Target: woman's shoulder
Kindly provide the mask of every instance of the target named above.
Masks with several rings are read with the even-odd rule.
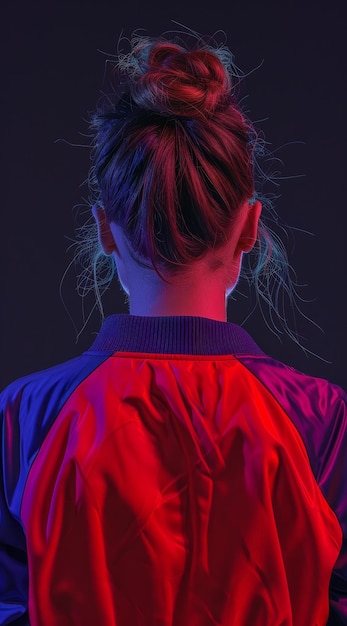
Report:
[[[0,411],[3,411],[8,406],[18,410],[20,406],[26,405],[38,402],[44,403],[49,400],[50,403],[56,401],[60,404],[64,401],[73,390],[83,380],[99,365],[100,361],[105,359],[104,355],[98,356],[85,353],[49,367],[20,377],[14,380],[5,387],[0,393]]]

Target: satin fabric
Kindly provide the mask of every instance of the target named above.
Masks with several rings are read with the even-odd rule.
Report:
[[[27,539],[30,578],[29,609],[32,626],[81,624],[164,626],[241,625],[270,626],[324,626],[329,616],[329,581],[342,544],[342,529],[316,483],[303,441],[281,406],[248,369],[233,357],[167,357],[117,353],[98,367],[71,395],[47,436],[28,476],[21,513]]]
[[[0,394],[0,623],[21,626],[110,626],[323,626],[347,626],[347,397],[343,390],[330,382],[308,376],[267,356],[240,326],[199,317],[156,317],[117,315],[107,318],[89,351],[79,357],[16,381]]]

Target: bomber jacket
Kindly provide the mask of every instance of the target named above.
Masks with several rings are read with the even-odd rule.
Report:
[[[308,376],[264,354],[246,331],[236,324],[191,316],[146,317],[120,314],[108,316],[90,349],[67,362],[12,382],[0,395],[1,447],[0,488],[0,624],[54,626],[347,626],[347,395],[341,388],[323,379]]]

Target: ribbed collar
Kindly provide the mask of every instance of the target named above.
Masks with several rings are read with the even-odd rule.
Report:
[[[106,318],[97,337],[89,351],[113,353],[117,351],[164,354],[221,355],[232,354],[239,355],[243,354],[258,355],[264,354],[246,331],[236,324],[229,322],[222,322],[203,317],[191,316],[164,316],[154,317],[125,314],[116,314]]]

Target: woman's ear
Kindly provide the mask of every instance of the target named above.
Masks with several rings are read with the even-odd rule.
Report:
[[[249,252],[254,246],[257,239],[258,227],[259,219],[261,214],[262,206],[261,202],[257,200],[252,204],[247,203],[246,212],[243,225],[238,244],[238,248],[244,252]]]
[[[110,255],[114,252],[118,252],[118,251],[107,217],[104,208],[94,205],[92,208],[92,213],[94,217],[97,224],[98,230],[99,241],[105,255]]]

